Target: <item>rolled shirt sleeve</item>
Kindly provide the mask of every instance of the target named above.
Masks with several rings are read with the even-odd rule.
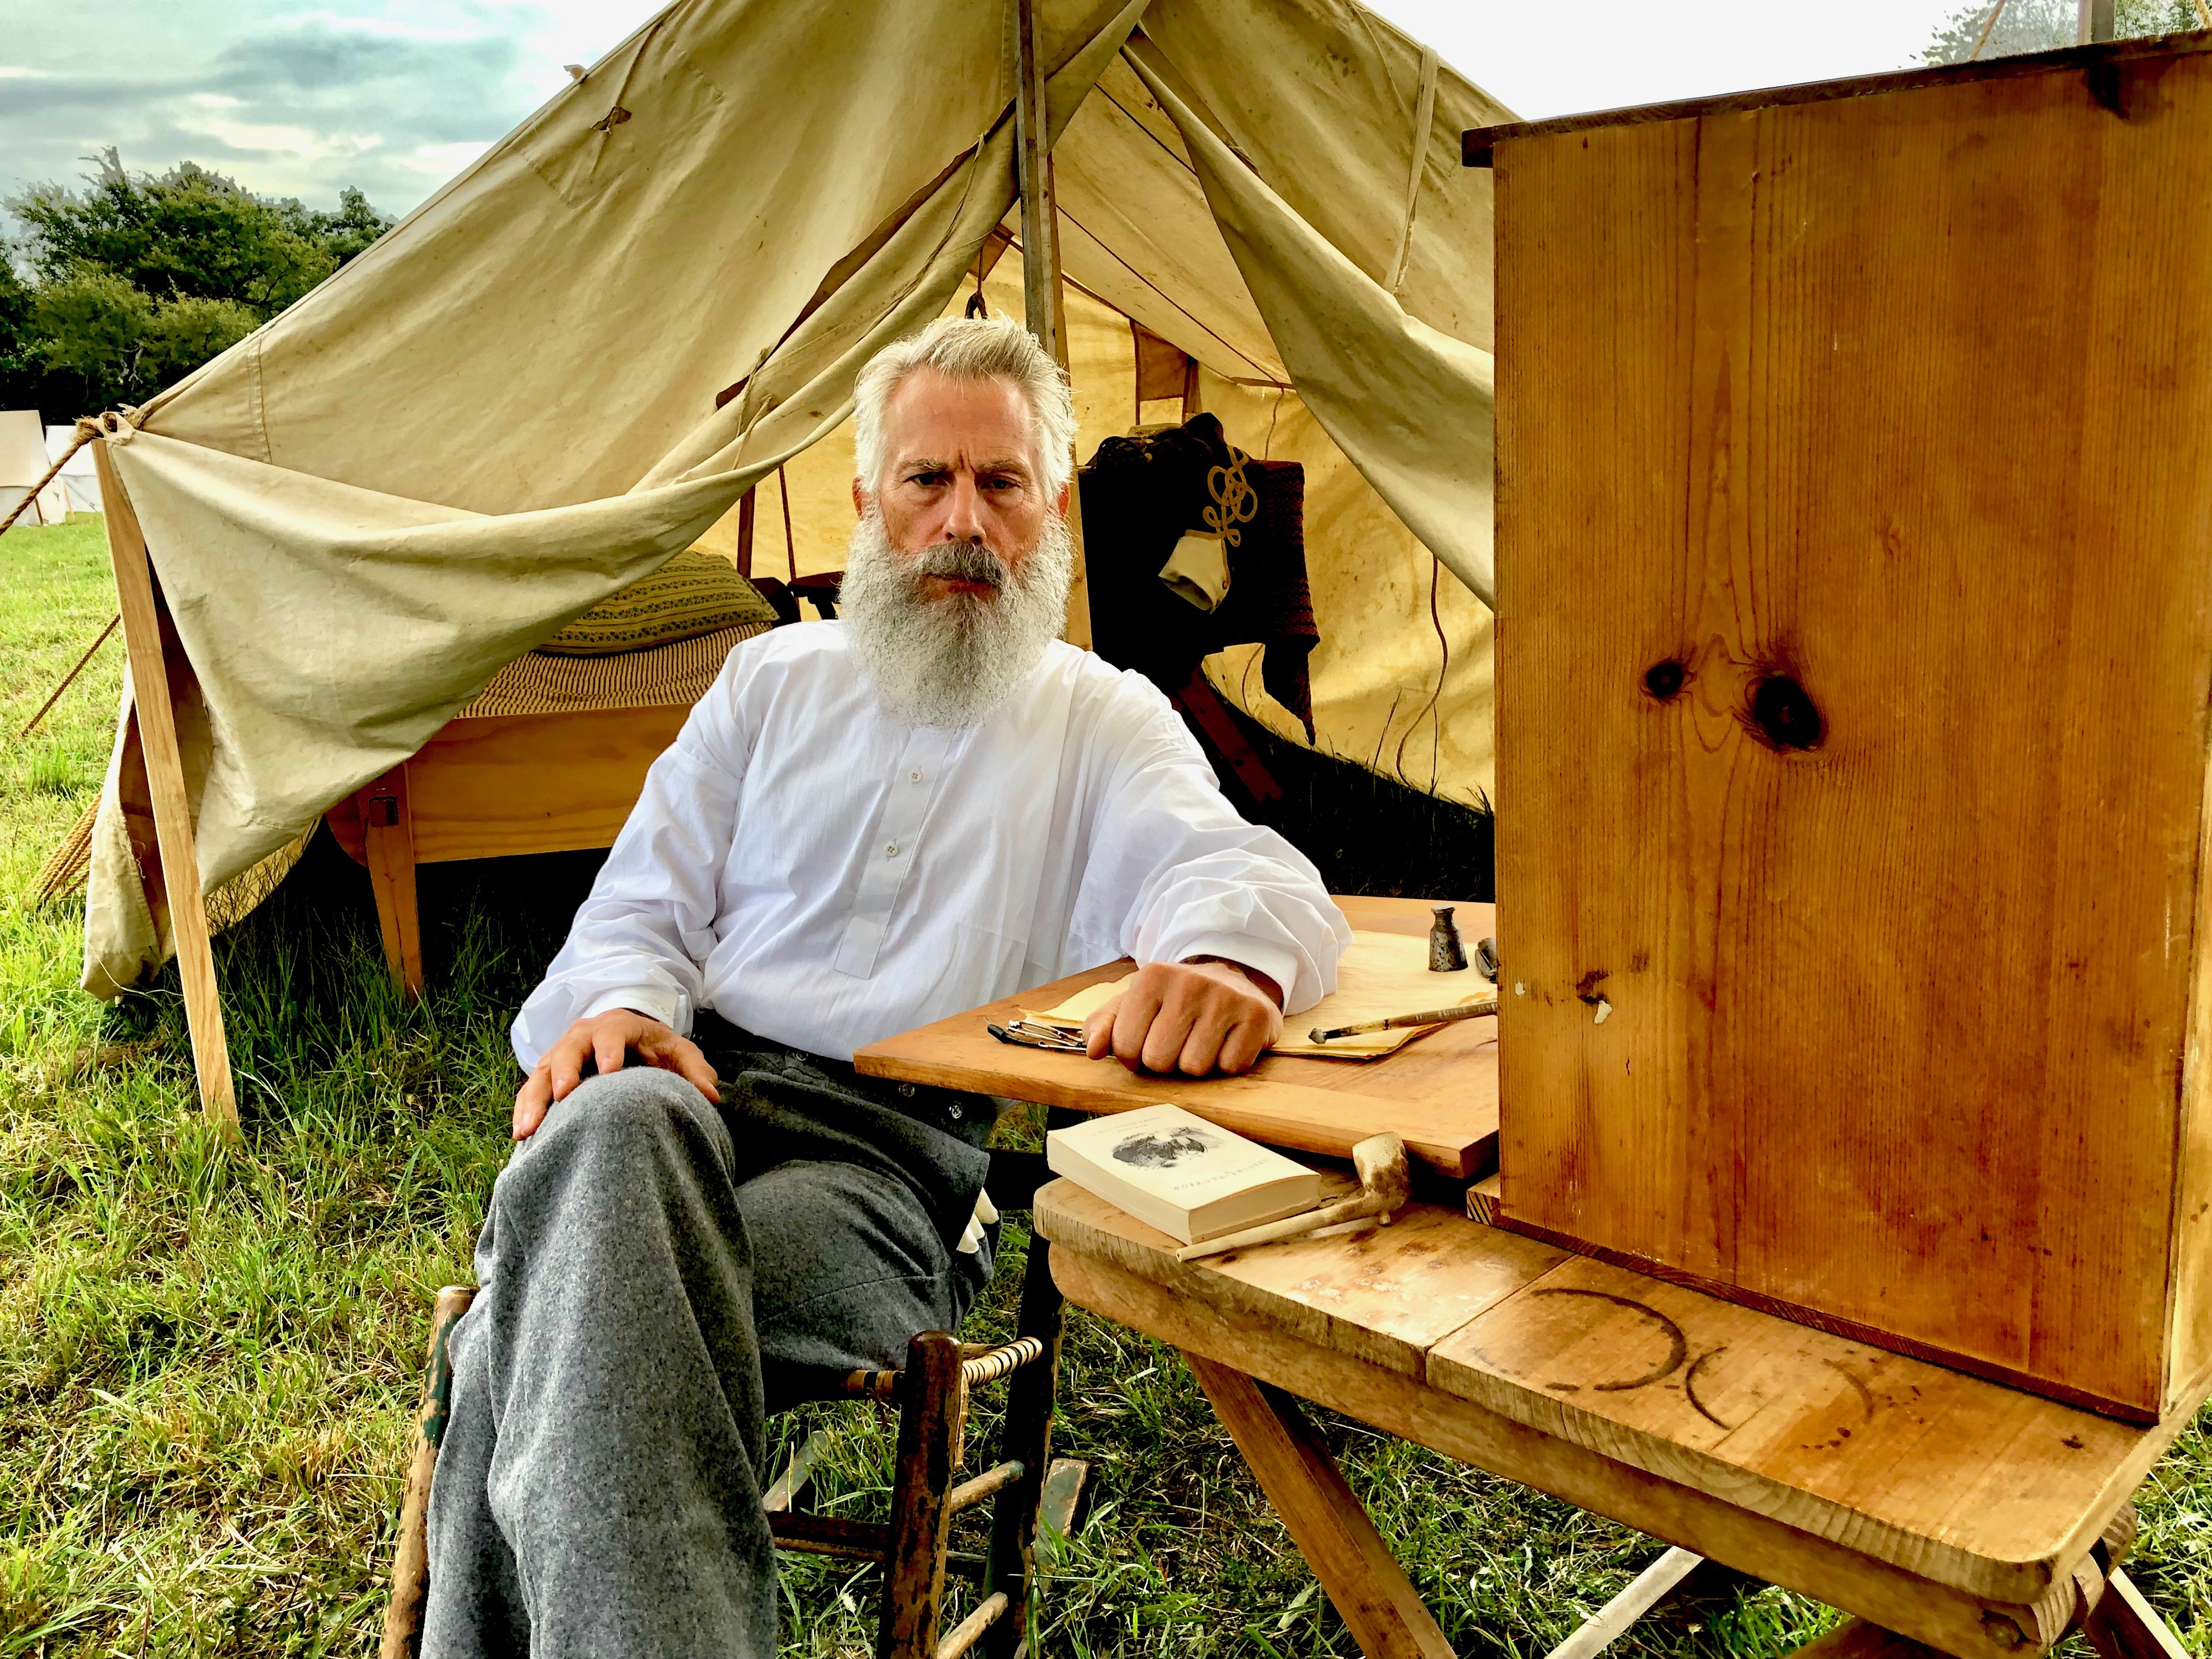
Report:
[[[1243,820],[1227,802],[1201,752],[1165,699],[1145,684],[1145,696],[1128,698],[1116,715],[1127,724],[1095,839],[1094,866],[1078,907],[1114,913],[1121,951],[1142,963],[1218,956],[1267,975],[1282,988],[1286,1013],[1309,1008],[1334,988],[1336,963],[1352,933],[1311,862],[1277,831]]]

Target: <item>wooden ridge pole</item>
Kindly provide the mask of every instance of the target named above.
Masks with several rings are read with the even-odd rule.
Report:
[[[238,1118],[161,624],[160,610],[143,533],[112,463],[108,438],[94,447],[106,529],[118,591],[136,712],[155,824],[162,885],[170,916],[203,1110],[208,1120],[234,1127]]]
[[[1057,231],[1057,214],[1051,162],[1046,68],[1036,36],[1033,0],[1011,0],[1013,26],[1012,56],[1016,83],[1016,129],[1026,326],[1066,372],[1069,364],[1065,319],[1065,288]],[[1079,502],[1072,483],[1067,524],[1074,542],[1074,570],[1068,599],[1064,636],[1072,643],[1088,650],[1092,641]]]

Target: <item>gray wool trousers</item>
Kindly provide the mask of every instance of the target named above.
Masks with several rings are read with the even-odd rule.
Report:
[[[479,1293],[452,1336],[452,1410],[433,1480],[428,1517],[430,1581],[422,1649],[425,1659],[506,1654],[601,1659],[689,1655],[768,1659],[776,1646],[775,1565],[762,1500],[766,1414],[811,1396],[847,1370],[899,1365],[915,1333],[956,1328],[990,1274],[995,1236],[976,1254],[954,1249],[983,1185],[994,1103],[986,1097],[884,1083],[712,1023],[700,1036],[724,1084],[719,1109],[674,1073],[638,1066],[587,1079],[551,1113],[497,1179],[475,1257]]]

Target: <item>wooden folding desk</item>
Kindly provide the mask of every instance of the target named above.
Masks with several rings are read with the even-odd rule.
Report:
[[[1364,1062],[1267,1056],[1243,1075],[1194,1079],[1132,1073],[1115,1060],[1008,1046],[989,1036],[986,1022],[1005,1023],[1019,1008],[1049,1009],[1078,990],[1133,970],[1127,960],[1091,969],[879,1042],[854,1055],[860,1072],[1091,1112],[1127,1109],[1173,1099],[1231,1128],[1279,1146],[1346,1158],[1357,1139],[1387,1130],[1400,1134],[1414,1159],[1463,1182],[1494,1168],[1498,1128],[1497,1048],[1491,1019],[1462,1022],[1421,1036],[1384,1061]],[[1355,930],[1426,935],[1433,908],[1428,901],[1340,896],[1336,901]],[[1455,920],[1468,942],[1495,933],[1494,907],[1464,903]],[[1471,969],[1450,978],[1480,988]],[[1345,1096],[1358,1102],[1347,1112]]]
[[[1289,1393],[1608,1516],[1679,1547],[1658,1574],[1680,1578],[1704,1557],[1856,1614],[1826,1648],[1907,1652],[1916,1642],[1966,1659],[2035,1655],[2078,1623],[2109,1659],[2181,1651],[2115,1565],[2132,1533],[2131,1495],[2191,1413],[2138,1427],[1832,1335],[1471,1222],[1457,1209],[1418,1203],[1391,1224],[1182,1264],[1167,1238],[1064,1181],[1039,1192],[1035,1215],[1060,1289],[1079,1305],[1179,1347],[1365,1654],[1446,1656],[1451,1650]],[[1000,1005],[877,1044],[859,1057],[862,1070],[1097,1111],[1173,1097],[1204,1116],[1324,1152],[1398,1118],[1429,1130],[1431,1164],[1476,1174],[1486,1150],[1450,1117],[1455,1093],[1494,1120],[1494,1047],[1463,1026],[1328,1084],[1306,1073],[1332,1062],[1268,1060],[1244,1079],[1113,1079],[1104,1062],[969,1040]],[[1317,1126],[1298,1090],[1328,1086],[1363,1097],[1357,1127]],[[1357,927],[1426,927],[1426,908],[1407,902],[1340,900]]]

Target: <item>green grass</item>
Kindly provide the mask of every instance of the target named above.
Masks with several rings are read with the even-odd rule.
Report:
[[[591,873],[588,857],[427,869],[422,880],[432,988],[410,1009],[386,989],[364,878],[324,840],[270,902],[217,945],[245,1125],[234,1144],[200,1127],[174,979],[111,1009],[77,994],[82,904],[28,911],[21,897],[40,860],[99,786],[111,730],[121,652],[112,641],[37,734],[0,749],[0,1656],[371,1654],[386,1589],[394,1514],[430,1294],[469,1273],[469,1249],[507,1145],[502,1127],[514,1083],[504,1029]],[[1095,1462],[1097,1497],[1078,1535],[1052,1547],[1042,1647],[1058,1655],[1350,1656],[1354,1646],[1172,1352],[1073,1312],[1055,1446]],[[1462,1654],[1540,1656],[1659,1552],[1652,1540],[1326,1414],[1323,1431]],[[9,581],[0,607],[0,714],[13,732],[112,611],[95,520],[0,538]],[[2212,1448],[2199,1426],[2161,1464],[2142,1502],[2146,1531],[2132,1571],[2197,1654],[2212,1650]],[[834,1430],[817,1504],[833,1514],[878,1514],[887,1494],[891,1426],[871,1407],[811,1407],[776,1422],[779,1456],[817,1425]],[[798,1557],[785,1570],[787,1653],[865,1653],[872,1632],[874,1570]],[[1638,1628],[1620,1652],[1766,1656],[1822,1626],[1825,1609],[1766,1589],[1695,1626],[1679,1620]],[[970,1332],[1006,1330],[1025,1241],[1011,1227],[1000,1277]],[[972,1444],[995,1432],[986,1405]]]

